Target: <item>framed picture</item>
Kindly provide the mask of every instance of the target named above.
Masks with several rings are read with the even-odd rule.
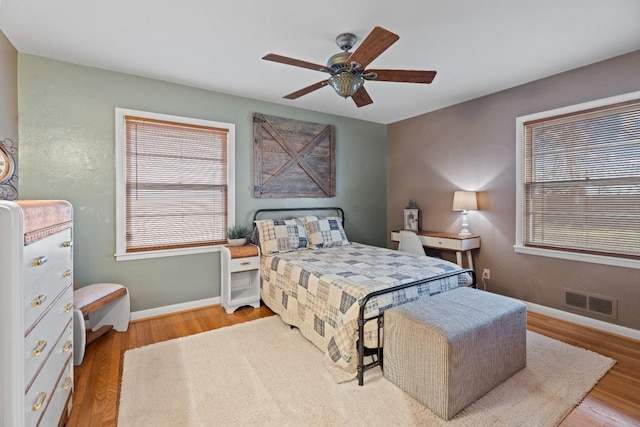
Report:
[[[334,125],[320,124],[254,113],[253,118],[254,146],[254,198],[270,199],[291,198],[327,198],[336,196],[336,131]]]
[[[419,209],[404,209],[404,229],[413,231],[417,232],[419,229],[419,219],[418,221]]]

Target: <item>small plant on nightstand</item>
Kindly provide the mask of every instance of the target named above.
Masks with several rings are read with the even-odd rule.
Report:
[[[247,243],[247,239],[250,235],[251,231],[248,227],[240,225],[233,225],[228,227],[226,231],[227,237],[227,241],[230,246],[242,246]]]

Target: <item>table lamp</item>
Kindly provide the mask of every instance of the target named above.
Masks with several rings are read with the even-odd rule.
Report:
[[[454,191],[453,208],[454,211],[462,211],[462,223],[460,232],[457,234],[460,236],[470,236],[471,233],[468,227],[469,226],[467,218],[468,210],[477,210],[477,201],[476,192],[472,191]]]

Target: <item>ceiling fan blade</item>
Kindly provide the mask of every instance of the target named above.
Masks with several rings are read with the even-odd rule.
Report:
[[[383,52],[399,39],[399,36],[383,28],[376,26],[355,51],[350,56],[347,61],[347,65],[354,61],[361,65],[359,67],[363,69]]]
[[[373,101],[366,90],[365,90],[364,86],[361,86],[351,97],[356,105],[358,106],[356,107],[362,107],[373,103]]]
[[[289,99],[296,99],[302,96],[321,88],[327,85],[329,80],[325,80],[311,85],[292,93],[285,96],[282,98]]]
[[[370,80],[382,81],[415,83],[423,83],[428,84],[432,82],[437,72],[433,71],[405,70],[394,70],[372,69],[367,69],[364,74],[374,73],[378,76]]]
[[[332,69],[325,66],[305,61],[287,57],[276,54],[266,54],[262,59],[271,61],[300,67],[314,70],[328,72],[332,72]]]

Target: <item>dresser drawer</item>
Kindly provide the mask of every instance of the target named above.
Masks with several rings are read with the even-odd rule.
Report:
[[[62,264],[70,264],[71,260],[71,229],[67,229],[35,242],[24,247],[24,277],[25,287],[38,282],[39,278],[51,272],[53,268]]]
[[[61,334],[65,327],[71,322],[73,314],[73,290],[70,284],[60,299],[58,299],[47,313],[43,319],[41,319],[25,338],[24,343],[25,371],[25,384],[28,386],[31,382],[34,375],[47,358],[51,354],[55,351],[62,351],[62,347],[69,346],[73,343],[71,338],[58,342]]]
[[[72,282],[72,269],[71,246],[66,246],[71,240],[71,230],[68,229],[24,247],[24,302],[25,314],[24,325],[27,330],[31,328],[36,319],[40,316],[62,290]]]
[[[67,341],[72,341],[72,322],[70,322],[62,336],[55,344],[52,352],[47,359],[31,385],[25,392],[25,403],[24,407],[25,415],[25,425],[28,426],[36,425],[41,416],[45,413],[55,391],[54,384],[58,384],[67,371],[63,371],[66,365],[73,359],[72,355],[72,351],[63,351]],[[44,425],[57,425],[57,421],[52,424],[41,424]],[[60,413],[57,413],[56,419],[60,419]],[[52,415],[55,411],[49,411]],[[67,372],[66,376],[70,376]]]
[[[231,259],[230,265],[230,269],[231,273],[245,271],[256,270],[259,268],[260,258],[258,257],[245,257],[243,258],[237,258]]]
[[[72,358],[67,360],[67,364],[64,369],[54,390],[53,394],[40,422],[40,426],[57,426],[66,403],[73,390],[74,385],[73,368]]]
[[[462,250],[461,240],[442,237],[424,236],[420,236],[424,246],[435,248],[447,249],[451,250],[458,251]]]

